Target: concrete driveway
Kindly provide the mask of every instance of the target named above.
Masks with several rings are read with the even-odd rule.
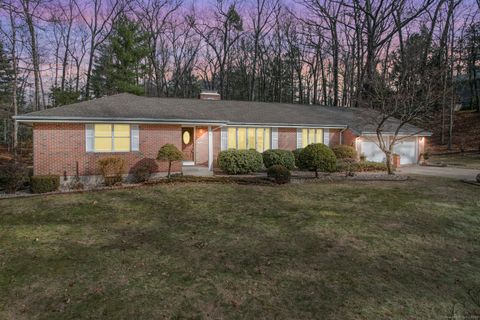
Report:
[[[459,168],[453,167],[441,167],[419,166],[407,166],[398,168],[396,172],[400,174],[414,174],[421,175],[442,177],[459,179],[460,180],[475,180],[476,175],[480,173],[480,170]]]

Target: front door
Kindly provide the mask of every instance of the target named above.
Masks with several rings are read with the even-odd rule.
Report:
[[[182,130],[182,146],[183,160],[187,162],[193,162],[194,160],[194,128],[192,127],[183,127]]]

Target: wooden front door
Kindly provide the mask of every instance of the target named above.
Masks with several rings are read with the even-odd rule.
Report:
[[[182,160],[187,161],[194,161],[194,128],[192,127],[183,127],[182,130],[182,151],[184,159]]]

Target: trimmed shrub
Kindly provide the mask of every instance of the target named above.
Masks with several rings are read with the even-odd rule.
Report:
[[[117,183],[122,181],[122,175],[124,168],[125,162],[123,158],[117,157],[106,157],[98,160],[97,162],[100,169],[100,172],[104,179],[107,186],[111,186]]]
[[[339,159],[356,159],[357,157],[357,153],[354,147],[347,145],[336,145],[331,148],[338,160]]]
[[[168,165],[168,169],[167,178],[170,178],[171,172],[171,166],[174,161],[179,161],[183,159],[183,155],[182,153],[175,145],[171,144],[165,144],[165,145],[161,147],[159,151],[157,156],[157,160],[168,161],[169,167]]]
[[[276,150],[269,150],[265,151],[262,155],[264,164],[266,168],[268,168],[274,165],[281,165],[285,167],[289,170],[294,169],[295,165],[295,158],[293,152],[288,150],[274,149]]]
[[[274,179],[277,184],[284,184],[289,183],[291,178],[291,174],[289,170],[285,166],[281,165],[271,165],[267,170],[267,176]]]
[[[219,152],[218,161],[218,165],[225,173],[230,174],[246,174],[251,172],[255,172],[261,170],[263,166],[263,159],[262,154],[258,152],[254,149],[246,150],[241,150],[232,149],[228,150]]]
[[[373,162],[369,161],[353,162],[354,163],[347,161],[349,160],[342,160],[337,162],[337,171],[340,172],[363,172],[382,171],[386,171],[387,169],[386,164],[384,163]]]
[[[317,143],[309,145],[302,150],[299,156],[299,160],[300,168],[315,171],[315,176],[318,177],[318,171],[327,172],[334,172],[336,168],[336,158],[334,153],[329,147],[324,144],[320,143]]]
[[[298,148],[292,151],[292,152],[294,156],[295,160],[295,166],[298,168],[300,168],[299,158],[300,154],[303,149],[304,148]]]
[[[39,175],[35,176],[32,176],[30,179],[31,191],[34,193],[42,193],[57,191],[60,185],[60,176],[56,175]]]
[[[135,182],[143,182],[148,180],[152,174],[158,170],[158,165],[155,159],[147,158],[146,158],[137,162],[130,170],[130,174],[132,174]]]
[[[24,183],[28,181],[28,168],[23,164],[12,161],[0,166],[0,186],[8,193],[14,193],[22,187]]]

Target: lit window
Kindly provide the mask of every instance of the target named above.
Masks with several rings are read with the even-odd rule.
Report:
[[[228,128],[228,149],[236,149],[237,147],[237,145],[236,140],[237,142],[236,133],[236,128]]]
[[[260,152],[270,149],[270,128],[252,128],[238,127],[240,128],[228,127],[228,149],[255,149]]]
[[[315,143],[323,143],[323,129],[302,129],[302,147],[305,147],[310,144]]]
[[[247,149],[246,138],[246,128],[238,128],[237,131],[237,148],[240,149]]]
[[[94,129],[94,150],[97,152],[130,152],[130,125],[126,124],[95,124]]]

